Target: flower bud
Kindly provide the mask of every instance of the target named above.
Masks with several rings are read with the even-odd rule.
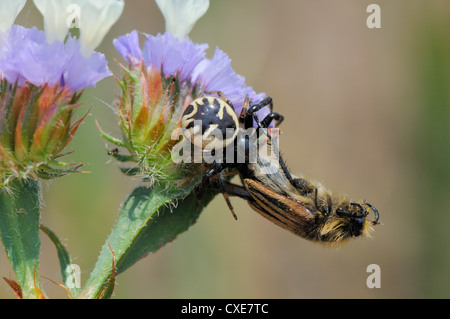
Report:
[[[243,77],[235,73],[231,67],[231,61],[224,52],[217,50],[212,59],[205,58],[206,44],[197,44],[186,38],[180,40],[168,32],[154,36],[148,35],[142,49],[140,50],[137,31],[128,34],[113,41],[116,48],[129,65],[122,67],[125,73],[119,81],[122,91],[116,103],[122,134],[122,141],[101,133],[109,141],[127,149],[130,155],[125,155],[119,152],[110,152],[118,161],[130,161],[136,163],[131,170],[124,169],[125,173],[145,176],[152,182],[177,182],[172,184],[182,185],[192,180],[193,176],[199,177],[205,168],[201,163],[187,164],[174,161],[172,157],[173,148],[181,139],[180,127],[182,114],[191,102],[204,94],[205,90],[211,91],[220,90],[228,97],[235,107],[235,111],[239,114],[244,99],[247,95],[255,103],[259,102],[264,95],[255,93],[251,87],[247,87]]]
[[[28,29],[14,25],[5,32],[0,40],[0,73],[2,77],[0,91],[0,186],[5,186],[12,178],[53,178],[77,171],[81,164],[67,164],[57,160],[62,154],[63,149],[67,146],[85,115],[78,121],[73,121],[75,109],[79,106],[79,99],[83,90],[88,87],[95,86],[96,82],[110,75],[106,60],[102,54],[95,52],[87,59],[81,55],[79,42],[70,36],[65,43],[58,41],[47,43],[45,33],[34,28]]]
[[[81,164],[67,164],[59,161],[58,158],[64,155],[62,151],[71,140],[79,125],[86,115],[77,121],[73,122],[74,111],[78,106],[79,95],[57,85],[40,87],[31,84],[22,88],[16,84],[12,84],[2,79],[0,87],[0,186],[6,186],[12,178],[40,178],[47,179],[65,175],[71,172],[77,171]]]

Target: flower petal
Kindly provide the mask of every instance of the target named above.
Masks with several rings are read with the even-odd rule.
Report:
[[[74,4],[75,0],[34,0],[34,4],[43,16],[44,20],[44,27],[46,34],[48,43],[51,43],[56,40],[63,42],[68,33],[69,28],[71,21],[69,21],[69,15],[72,11],[72,9],[76,9],[77,4]],[[75,7],[70,7],[74,5]]]
[[[164,17],[166,22],[166,31],[171,32],[175,37],[184,38],[192,29],[197,20],[205,14],[209,6],[209,0],[155,0]]]
[[[8,29],[10,28],[17,16],[23,8],[26,2],[26,0],[0,0],[0,32],[4,32]]]
[[[58,84],[67,86],[70,90],[75,91],[89,87],[94,86],[96,82],[110,75],[105,57],[101,53],[94,52],[90,57],[86,58],[81,55],[79,42],[76,38],[69,37],[65,44],[59,41],[48,43],[44,32],[39,30],[35,27],[28,29],[14,24],[7,32],[0,46],[0,73],[11,83],[17,82],[20,87],[25,85],[27,81],[38,86],[42,86],[47,84],[51,86]]]
[[[205,44],[197,44],[189,40],[185,41],[182,41],[176,38],[170,33],[166,31],[166,33],[153,36],[147,36],[147,40],[144,44],[143,57],[147,65],[155,67],[158,71],[162,72],[165,76],[172,75],[179,73],[180,81],[183,81],[190,77],[194,69],[205,57],[205,51],[209,45]]]
[[[124,0],[82,0],[81,4],[80,33],[81,49],[83,56],[88,57],[92,52],[100,43],[113,24],[119,19],[124,7]]]
[[[244,100],[247,96],[251,99],[252,103],[258,103],[264,97],[264,93],[256,94],[252,87],[246,86],[244,77],[235,73],[231,66],[231,60],[228,55],[218,48],[217,47],[211,60],[206,59],[199,63],[192,74],[193,82],[200,82],[206,91],[214,91],[218,90],[224,93],[233,104],[238,115],[242,107]]]
[[[95,87],[96,83],[106,77],[112,75],[108,68],[106,59],[103,53],[93,52],[88,58],[80,54],[80,44],[77,39],[69,37],[65,45],[66,51],[71,57],[71,58],[65,69],[63,76],[65,83],[72,91],[76,91],[90,87]]]
[[[113,44],[116,49],[127,62],[133,65],[137,65],[142,61],[143,57],[142,52],[140,48],[138,36],[138,32],[135,30],[125,35],[113,40]]]
[[[183,86],[185,81],[192,88],[200,88],[194,92],[211,91],[222,91],[232,103],[238,115],[242,108],[243,103],[246,97],[250,98],[252,104],[259,103],[265,96],[264,92],[257,94],[252,87],[246,85],[244,77],[235,73],[231,66],[231,59],[221,50],[217,48],[212,58],[208,60],[205,56],[205,51],[209,45],[205,44],[197,44],[187,38],[183,39],[176,38],[169,32],[155,36],[147,35],[147,39],[144,44],[144,48],[140,50],[137,31],[134,31],[113,41],[114,45],[119,52],[133,67],[140,64],[142,58],[146,65],[154,69],[164,77],[172,76],[176,76]],[[266,107],[258,112],[261,121],[269,111]]]

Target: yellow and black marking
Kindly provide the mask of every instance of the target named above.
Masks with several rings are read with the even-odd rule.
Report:
[[[224,148],[233,142],[238,133],[239,122],[233,107],[225,101],[219,98],[213,97],[203,97],[195,100],[187,107],[182,117],[181,128],[189,130],[192,143],[198,147],[206,148],[210,150],[214,148]],[[200,133],[202,138],[196,139]]]

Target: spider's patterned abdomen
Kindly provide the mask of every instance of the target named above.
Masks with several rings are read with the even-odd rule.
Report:
[[[233,107],[221,99],[213,97],[203,97],[195,100],[188,106],[183,114],[181,125],[183,129],[189,130],[191,142],[196,146],[205,149],[210,150],[214,148],[222,148],[228,146],[237,137],[239,121]]]

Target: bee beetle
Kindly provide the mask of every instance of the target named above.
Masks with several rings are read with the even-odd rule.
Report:
[[[275,224],[297,235],[308,240],[328,245],[339,245],[352,238],[360,237],[369,237],[374,225],[379,224],[379,212],[374,206],[365,201],[356,202],[340,196],[335,196],[319,183],[292,175],[288,169],[277,149],[268,137],[268,147],[272,148],[273,152],[279,158],[265,158],[259,155],[257,163],[250,163],[238,167],[239,172],[243,186],[227,183],[226,190],[228,194],[240,197],[246,200],[251,208]],[[268,160],[277,165],[278,169],[269,173],[266,168]],[[371,211],[374,215],[374,220],[368,220],[368,216]]]
[[[211,163],[202,180],[198,194],[200,199],[207,186],[213,186],[222,192],[233,216],[237,219],[228,196],[235,196],[245,199],[253,210],[277,225],[305,239],[326,244],[341,244],[351,238],[368,237],[374,226],[380,223],[378,209],[365,201],[357,202],[341,197],[335,197],[319,183],[291,175],[279,151],[276,141],[272,139],[270,126],[274,120],[279,125],[285,117],[273,111],[272,99],[268,97],[256,104],[251,104],[246,97],[241,113],[238,118],[231,103],[220,91],[213,91],[221,98],[207,97],[199,98],[188,106],[182,117],[182,127],[191,131],[192,135],[202,137],[199,143],[195,144],[195,138],[190,141],[195,146],[210,150],[214,147],[219,148],[234,147],[234,156],[230,161],[224,158]],[[244,162],[236,161],[240,150],[248,154],[255,143],[251,143],[251,136],[238,134],[253,127],[255,121],[258,129],[253,131],[258,140],[262,139],[266,142],[261,144],[266,151],[259,150],[255,161],[250,161],[246,156]],[[230,183],[223,178],[222,172],[229,167],[238,172],[243,186]],[[210,149],[202,140],[209,139],[212,131],[218,129],[223,139],[214,140]],[[268,106],[271,112],[260,122],[255,112]],[[366,219],[371,211],[376,217],[371,221]],[[225,134],[227,129],[231,129],[233,134]]]

